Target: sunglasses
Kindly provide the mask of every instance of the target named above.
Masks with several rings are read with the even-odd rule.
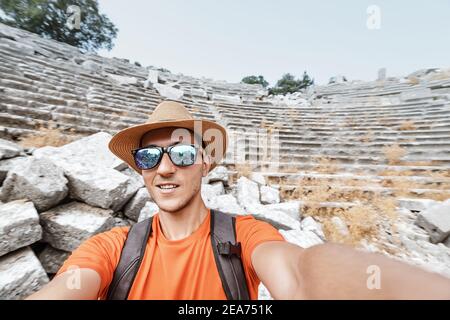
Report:
[[[178,144],[167,147],[153,146],[149,146],[135,149],[131,151],[133,155],[135,163],[139,169],[145,170],[154,168],[159,164],[164,154],[167,153],[172,163],[177,166],[182,167],[193,165],[195,162],[199,148],[195,145],[187,144]]]

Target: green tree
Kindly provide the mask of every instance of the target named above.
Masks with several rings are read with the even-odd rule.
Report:
[[[44,37],[67,43],[86,51],[94,52],[98,49],[105,48],[109,50],[113,47],[112,39],[116,38],[118,30],[106,15],[99,13],[98,4],[97,0],[0,0],[0,9],[4,12],[5,18],[0,17],[0,22],[14,27],[23,29],[40,35]]]
[[[295,79],[295,76],[289,73],[284,74],[280,80],[278,80],[275,86],[269,89],[269,94],[282,94],[284,95],[288,93],[292,93],[297,92],[309,86],[314,84],[314,80],[310,78],[306,71],[304,71],[302,79]]]
[[[248,76],[244,77],[241,81],[241,83],[254,84],[259,84],[266,88],[269,84],[264,78],[264,77],[260,75],[258,76],[251,75],[253,76]]]

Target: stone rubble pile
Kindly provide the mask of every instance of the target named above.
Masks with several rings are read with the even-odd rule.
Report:
[[[96,234],[118,226],[129,226],[153,215],[158,211],[157,205],[152,201],[141,177],[107,150],[107,144],[111,136],[103,131],[60,147],[45,147],[29,150],[9,141],[0,139],[0,170],[1,176],[0,201],[0,295],[1,299],[21,299],[43,286],[57,271],[64,261],[83,241]],[[262,176],[253,172],[250,179],[242,176],[234,184],[230,183],[228,170],[224,166],[219,166],[202,180],[202,197],[208,207],[235,215],[251,214],[257,219],[268,222],[278,229],[286,240],[305,248],[326,242],[321,224],[312,217],[302,215],[302,201],[282,201],[278,189],[267,184]],[[449,201],[441,202],[403,199],[399,204],[405,218],[399,229],[402,241],[409,250],[403,255],[403,260],[420,265],[430,270],[450,276],[450,218]],[[261,286],[261,298],[270,298],[266,290]]]

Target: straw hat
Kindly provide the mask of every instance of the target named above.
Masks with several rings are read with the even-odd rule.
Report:
[[[142,136],[146,133],[151,130],[167,127],[176,127],[190,129],[201,136],[205,145],[205,149],[212,158],[212,162],[210,172],[216,166],[225,155],[228,141],[226,129],[215,122],[201,119],[194,119],[183,104],[173,101],[162,101],[155,109],[148,119],[146,123],[130,127],[122,130],[115,134],[109,143],[108,147],[115,155],[124,161],[138,173],[142,174],[141,170],[136,165],[131,150],[140,147],[140,141]]]

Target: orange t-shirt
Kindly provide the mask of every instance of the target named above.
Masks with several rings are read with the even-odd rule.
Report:
[[[129,294],[129,299],[194,300],[224,300],[226,297],[214,258],[210,237],[210,210],[199,228],[186,238],[178,240],[168,240],[164,235],[160,227],[158,213],[154,216],[151,235],[148,242],[144,257]],[[71,266],[94,269],[101,277],[101,285],[98,298],[102,299],[106,298],[107,291],[120,257],[121,252],[130,227],[115,227],[109,231],[95,235],[80,245],[65,262],[56,275],[68,270]],[[236,216],[236,227],[237,241],[242,243],[242,258],[250,299],[254,300],[258,299],[258,288],[260,281],[251,263],[251,255],[255,247],[259,244],[266,241],[284,241],[282,235],[272,226],[265,222],[257,220],[252,215]]]

